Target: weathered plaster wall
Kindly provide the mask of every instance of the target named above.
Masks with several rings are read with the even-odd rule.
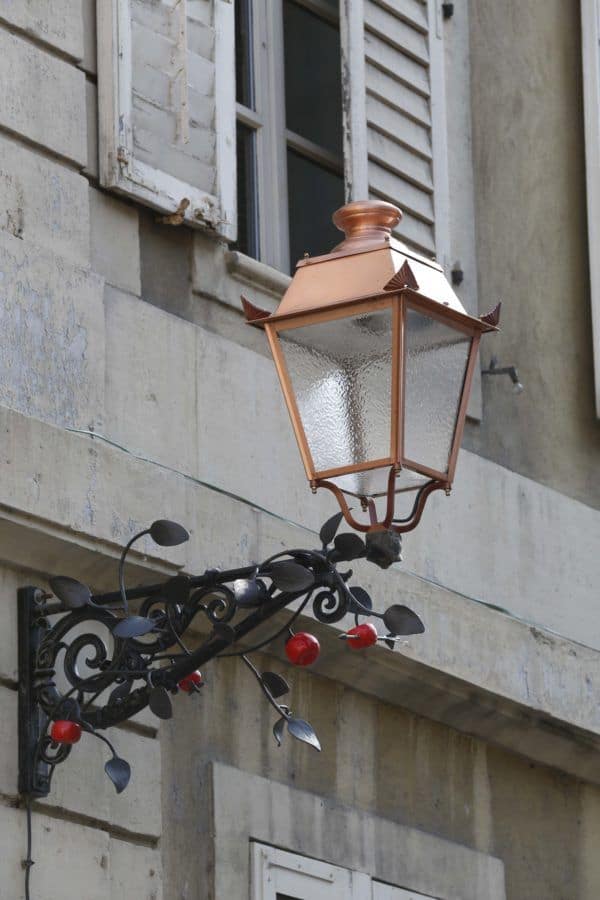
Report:
[[[213,852],[208,843],[211,826],[211,778],[207,763],[217,760],[245,771],[319,795],[326,811],[332,803],[370,813],[503,859],[507,900],[596,900],[600,881],[600,865],[593,841],[600,828],[600,789],[510,754],[458,732],[367,697],[310,672],[294,670],[266,657],[262,665],[283,673],[293,683],[293,711],[308,718],[320,736],[323,748],[321,755],[287,737],[278,749],[270,732],[276,716],[260,695],[252,677],[239,661],[221,661],[208,675],[202,695],[178,706],[177,715],[162,732],[165,815],[171,825],[163,837],[166,900],[179,900],[195,889],[202,900],[213,898]],[[322,828],[322,845],[350,846],[346,864],[360,866],[362,838],[358,832],[352,842],[345,833],[328,832],[326,813],[318,826],[314,820],[305,821],[290,797],[270,813],[286,835],[290,827],[299,850],[309,847],[314,827]],[[227,794],[229,808],[244,810],[246,797],[234,779]],[[247,842],[223,852],[233,865],[244,866],[248,851]],[[448,853],[445,866],[446,886],[460,882]],[[395,854],[398,849],[391,844],[379,848],[379,860]]]
[[[472,92],[477,240],[480,302],[503,301],[502,332],[484,351],[483,362],[487,364],[493,351],[503,364],[516,364],[526,391],[515,397],[507,377],[483,378],[483,422],[467,430],[466,445],[500,464],[549,485],[592,506],[600,507],[600,423],[595,417],[590,303],[588,274],[581,61],[580,16],[578,0],[515,1],[475,0],[470,3]]]

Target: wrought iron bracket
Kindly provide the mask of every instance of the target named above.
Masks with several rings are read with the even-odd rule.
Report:
[[[18,590],[18,653],[19,659],[18,706],[19,728],[19,778],[18,789],[20,794],[35,797],[46,797],[50,789],[50,765],[37,757],[36,749],[47,727],[47,718],[36,698],[36,664],[37,654],[45,629],[43,623],[39,616],[43,603],[44,593],[35,587],[25,587]]]
[[[240,656],[279,716],[272,730],[279,745],[285,732],[320,750],[319,740],[308,722],[294,715],[281,699],[290,689],[285,679],[275,672],[260,672],[247,655],[283,638],[289,660],[303,666],[302,642],[308,640],[313,662],[320,646],[313,636],[293,634],[292,625],[310,602],[315,619],[324,623],[338,623],[348,612],[354,616],[355,626],[341,635],[354,650],[382,641],[392,649],[402,636],[424,632],[420,618],[405,606],[394,605],[382,613],[376,612],[366,590],[349,584],[353,571],[339,572],[339,564],[363,557],[385,569],[400,558],[400,537],[391,531],[367,533],[365,540],[355,533],[337,534],[343,513],[337,513],[320,531],[321,549],[283,551],[262,562],[226,571],[208,569],[199,576],[179,575],[158,584],[125,589],[124,563],[132,543],[146,533],[162,546],[181,543],[189,537],[183,527],[162,519],[130,540],[120,558],[118,591],[94,595],[87,586],[65,575],[49,579],[53,594],[31,586],[18,590],[19,664],[19,793],[30,798],[48,796],[55,767],[66,760],[81,737],[101,739],[111,753],[104,770],[119,793],[127,786],[131,771],[103,732],[148,708],[161,720],[172,717],[172,695],[198,693],[204,682],[199,667],[224,656]],[[283,626],[248,646],[248,636],[294,602],[294,609]],[[185,643],[192,625],[199,616],[209,623],[209,634],[192,648]],[[368,617],[383,621],[384,634],[365,621]]]

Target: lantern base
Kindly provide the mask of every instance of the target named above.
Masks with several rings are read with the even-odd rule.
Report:
[[[331,481],[318,479],[312,482],[313,489],[324,488],[332,492],[338,501],[345,520],[354,529],[362,533],[389,530],[399,534],[413,530],[419,523],[428,498],[434,491],[442,489],[449,493],[450,487],[448,482],[432,479],[428,481],[418,489],[412,509],[409,515],[404,518],[394,518],[396,495],[395,484],[398,471],[397,467],[392,466],[389,473],[386,497],[386,510],[384,518],[379,521],[374,499],[370,497],[359,497],[363,509],[369,513],[369,523],[361,523],[353,516],[343,491]]]

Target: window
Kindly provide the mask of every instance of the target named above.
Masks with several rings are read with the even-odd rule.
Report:
[[[105,0],[97,4],[100,183],[164,213],[182,210],[187,224],[215,232],[245,253],[287,273],[301,255],[328,252],[342,237],[330,222],[330,214],[347,199],[381,198],[398,204],[405,213],[396,235],[415,250],[446,264],[452,261],[449,245],[449,197],[446,151],[444,32],[439,0],[176,0]]]
[[[436,900],[422,894],[372,880],[368,874],[355,871],[253,842],[251,846],[251,877],[252,881],[251,900]]]
[[[236,0],[236,71],[238,194],[238,249],[286,272],[307,252],[313,255],[328,251],[340,238],[330,221],[331,212],[344,203],[342,103],[340,36],[337,0]]]
[[[251,900],[371,900],[371,880],[367,875],[256,843],[251,843]]]
[[[311,255],[328,252],[341,237],[330,221],[331,213],[347,199],[381,198],[400,205],[405,214],[396,235],[419,252],[448,264],[448,191],[444,84],[443,27],[438,0],[311,0],[236,0],[237,149],[238,153],[238,249],[288,273],[306,251]]]

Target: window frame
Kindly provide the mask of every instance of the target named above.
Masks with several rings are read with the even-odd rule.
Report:
[[[600,419],[600,257],[597,252],[600,241],[600,4],[599,0],[581,0],[583,85],[586,174],[586,190],[588,230],[590,293],[592,320],[592,334],[595,384],[596,416]]]
[[[307,897],[313,897],[315,884],[324,889],[321,893],[326,893],[331,900],[371,900],[371,879],[369,875],[331,864],[309,857],[286,851],[253,840],[250,845],[251,861],[251,871],[250,900],[276,900],[280,890],[305,890],[304,885],[287,886],[281,882],[289,879],[306,882]]]
[[[252,15],[251,50],[253,65],[253,90],[254,110],[236,102],[236,121],[255,131],[256,191],[255,201],[257,206],[259,261],[287,274],[291,267],[288,204],[287,149],[294,150],[304,157],[337,172],[346,181],[344,152],[338,157],[287,128],[285,102],[283,0],[249,0]],[[323,0],[293,0],[298,4],[321,18],[338,25],[341,39],[342,17],[340,12],[337,17]],[[277,222],[279,227],[273,227],[273,222]]]
[[[293,891],[317,900],[324,900],[323,894],[327,895],[327,900],[440,900],[431,895],[427,895],[408,888],[392,885],[375,879],[370,874],[343,867],[256,841],[250,841],[250,900],[277,900],[281,891]]]

